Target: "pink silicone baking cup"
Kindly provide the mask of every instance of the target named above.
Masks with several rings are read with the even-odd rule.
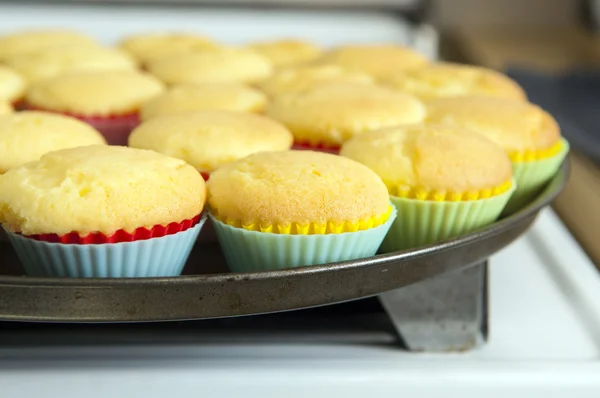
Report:
[[[35,106],[23,102],[20,109],[27,110],[35,110],[58,113],[76,118],[89,124],[98,130],[105,138],[109,145],[117,145],[126,146],[128,142],[128,138],[132,130],[140,124],[140,120],[138,112],[134,112],[121,115],[99,116],[82,115],[69,112],[62,112]]]
[[[316,145],[312,145],[308,143],[300,142],[294,142],[292,149],[295,150],[309,150],[323,152],[338,155],[340,150],[339,146],[324,144],[321,143]]]

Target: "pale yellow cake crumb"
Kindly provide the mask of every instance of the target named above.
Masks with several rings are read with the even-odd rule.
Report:
[[[175,114],[186,111],[217,110],[226,110],[255,113],[263,111],[267,103],[267,96],[257,89],[238,83],[200,83],[175,86],[164,93],[156,97],[143,105],[140,112],[142,120],[147,120],[154,117]]]
[[[349,138],[365,132],[385,127],[421,122],[425,116],[425,107],[420,101],[409,95],[388,88],[371,85],[353,83],[333,83],[320,85],[298,93],[277,97],[269,104],[266,114],[287,126],[295,136],[296,141],[314,145],[319,144],[340,145]]]
[[[239,220],[243,224],[258,223],[268,225],[276,224],[281,225],[338,222],[365,220],[386,214],[390,206],[388,193],[384,183],[372,170],[357,162],[340,156],[310,151],[287,151],[283,152],[265,152],[252,155],[233,163],[227,164],[213,173],[208,183],[209,193],[209,204],[221,219]]]
[[[62,149],[83,146],[102,144],[107,143],[101,134],[89,125],[74,118],[53,113],[33,111],[24,111],[7,115],[0,116],[0,173],[4,173],[10,169],[31,161],[37,160],[46,153]]]
[[[26,94],[26,101],[28,105],[51,111],[68,112],[83,115],[101,116],[126,114],[138,111],[142,105],[164,91],[164,85],[157,79],[149,74],[135,71],[106,71],[102,72],[80,72],[67,74],[39,82],[31,87]]]
[[[22,99],[26,88],[26,83],[24,78],[14,70],[4,65],[0,65],[0,101],[14,102]]]
[[[264,116],[230,111],[216,110],[189,112],[155,117],[143,123],[134,130],[129,138],[129,146],[154,150],[186,161],[200,171],[211,172],[221,166],[256,152],[266,151],[287,150],[292,146],[293,136],[284,126]]]
[[[360,162],[375,171],[383,180],[391,193],[403,189],[458,193],[475,192],[498,187],[512,179],[512,166],[509,158],[504,150],[480,134],[453,125],[428,125],[419,124],[384,129],[363,134],[348,141],[343,145],[340,154]]]
[[[121,229],[131,232],[140,227],[150,228],[156,225],[162,225],[194,218],[202,212],[206,196],[206,186],[200,174],[191,166],[180,160],[151,151],[115,146],[97,145],[62,150],[45,154],[41,159],[10,170],[0,177],[0,221],[6,229],[26,235],[45,234],[62,234],[77,232],[81,235],[93,232],[100,232],[107,235]]]
[[[428,112],[426,120],[431,123],[438,123],[451,124],[463,127],[483,135],[509,152],[532,150],[543,150],[551,148],[559,142],[561,137],[559,126],[552,116],[536,105],[521,101],[498,98],[476,96],[466,97],[444,98],[427,102]]]

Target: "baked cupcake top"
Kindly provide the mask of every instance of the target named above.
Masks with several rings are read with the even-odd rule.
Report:
[[[390,126],[402,124],[409,124],[421,122],[425,115],[425,106],[415,98],[392,89],[373,85],[344,83],[330,83],[294,94],[277,97],[267,108],[267,115],[279,121],[288,127],[294,135],[297,142],[315,145],[320,144],[338,146],[351,137],[364,132]]]
[[[407,47],[388,44],[366,44],[362,45],[351,45],[343,46],[333,49],[315,62],[322,64],[334,64],[350,71],[365,73],[377,78],[381,78],[395,72],[424,66],[429,63],[427,58],[421,54]]]
[[[178,32],[172,32],[170,33],[136,34],[126,38],[120,43],[119,47],[123,49],[135,57],[140,63],[146,63],[154,59],[171,56],[176,54],[194,52],[217,47],[217,44],[207,37],[200,35],[190,33]]]
[[[465,200],[472,198],[487,197],[510,188],[512,176],[512,165],[505,151],[480,134],[453,125],[424,125],[420,124],[388,128],[360,135],[344,143],[340,154],[360,162],[375,171],[385,183],[391,195],[426,200]]]
[[[393,87],[426,100],[442,97],[451,97],[469,95],[476,95],[498,97],[519,100],[526,100],[526,95],[523,89],[514,81],[505,75],[490,69],[476,66],[445,63],[439,63],[405,71],[400,71],[384,78],[383,82]]]
[[[102,72],[79,72],[62,75],[36,83],[26,92],[26,102],[31,106],[49,110],[87,115],[101,116],[127,114],[138,111],[142,104],[164,91],[164,86],[159,80],[148,74],[134,71],[106,71]]]
[[[142,106],[141,115],[142,121],[158,116],[175,114],[183,111],[218,110],[227,110],[245,112],[260,112],[264,110],[267,102],[266,95],[258,90],[239,83],[201,83],[175,86],[166,92],[154,98]]]
[[[80,33],[68,30],[52,29],[41,29],[37,30],[30,30],[12,33],[0,37],[0,60],[4,61],[8,58],[18,55],[37,51],[44,48],[56,46],[85,45],[94,46],[98,44],[92,39]]]
[[[251,44],[250,47],[265,56],[270,60],[274,67],[279,68],[307,62],[315,59],[322,54],[322,49],[315,44],[307,41],[296,39],[279,39],[281,40],[264,41]]]
[[[129,146],[154,150],[186,161],[200,171],[211,172],[222,165],[244,157],[250,154],[262,151],[269,151],[286,150],[291,147],[293,140],[292,134],[282,125],[264,116],[228,111],[211,110],[176,114],[178,115],[159,116],[144,122],[133,131],[129,138]]]
[[[4,101],[13,102],[21,99],[25,91],[26,85],[25,81],[21,75],[20,75],[12,69],[6,66],[0,65],[0,101]]]
[[[205,201],[206,189],[204,181],[196,170],[182,161],[151,151],[115,146],[97,145],[60,150],[46,154],[41,159],[10,170],[0,177],[0,221],[9,231],[21,233],[25,235],[78,233],[83,236],[94,231],[109,235],[121,229],[131,232],[140,227],[150,227],[191,219],[201,213]],[[44,205],[40,207],[40,200],[43,196]]]
[[[224,166],[212,174],[208,183],[210,208],[218,219],[231,225],[251,229],[250,225],[260,225],[262,232],[287,233],[331,233],[332,224],[357,223],[389,215],[389,199],[386,187],[378,176],[366,166],[352,160],[334,155],[309,151],[285,151],[281,152],[265,152],[252,155]],[[314,230],[316,225],[326,229],[319,232]]]
[[[7,170],[30,161],[38,160],[42,155],[56,150],[81,146],[107,144],[102,135],[86,123],[70,117],[46,112],[24,111],[8,115],[0,116],[0,173],[5,173]]]
[[[269,60],[257,52],[247,48],[231,48],[219,48],[197,52],[175,55],[154,60],[148,63],[148,70],[167,84],[221,82],[255,83],[269,76],[272,71],[272,66]]]
[[[477,97],[460,97],[435,99],[427,104],[428,112],[426,121],[432,123],[440,123],[457,125],[478,133],[482,134],[508,152],[511,159],[516,160],[526,153],[532,153],[542,156],[559,151],[561,139],[559,126],[552,116],[537,106],[526,102],[499,98],[475,96]]]
[[[65,47],[51,47],[6,59],[5,63],[17,71],[30,82],[35,82],[40,80],[54,77],[66,73],[82,71],[133,70],[137,67],[136,62],[126,52],[97,46],[67,46]]]
[[[337,66],[331,65],[318,65],[314,66],[308,66],[286,69],[277,72],[268,78],[259,85],[260,89],[268,95],[273,97],[306,90],[325,83],[363,83],[368,84],[373,83],[373,79],[368,75],[362,73],[350,72]]]
[[[0,99],[0,115],[4,115],[9,114],[13,112],[13,109],[11,105],[8,101],[5,101]]]

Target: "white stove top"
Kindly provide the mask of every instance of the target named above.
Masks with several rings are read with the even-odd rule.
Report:
[[[181,344],[66,347],[25,347],[0,349],[0,397],[143,397],[148,398],[196,394],[224,397],[363,397],[434,396],[489,397],[596,397],[600,396],[600,279],[594,267],[552,211],[546,209],[528,234],[490,260],[490,331],[488,344],[470,352],[447,354],[418,354],[405,352],[392,345],[390,335],[373,333],[364,339],[368,344],[338,342],[331,345],[315,340],[201,344],[186,342]],[[0,6],[1,30],[6,31],[23,27],[66,26],[85,30],[109,42],[126,33],[173,28],[202,31],[222,40],[234,43],[273,36],[298,36],[320,41],[325,45],[357,41],[394,41],[413,44],[434,58],[435,36],[428,28],[414,31],[397,19],[384,14],[331,13],[315,15],[307,13],[293,14],[282,12],[167,9],[151,9],[141,12],[131,8],[58,7]]]

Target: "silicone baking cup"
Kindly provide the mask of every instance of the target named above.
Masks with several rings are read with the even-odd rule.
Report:
[[[502,215],[509,215],[520,209],[528,203],[543,189],[546,184],[557,172],[560,166],[568,154],[570,147],[568,141],[563,138],[555,145],[547,150],[541,151],[526,151],[509,154],[513,165],[513,172],[517,185],[517,189],[504,210]]]
[[[413,190],[403,187],[388,187],[391,195],[390,200],[397,210],[397,216],[381,246],[381,252],[387,253],[419,247],[459,236],[473,231],[494,222],[500,215],[516,188],[515,181],[509,181],[496,188],[487,190],[461,193],[428,191],[424,190]]]
[[[255,224],[243,225],[231,221],[231,225],[218,219],[213,213],[209,214],[229,268],[234,272],[251,272],[281,269],[343,261],[374,256],[396,217],[396,209],[391,206],[385,215],[358,222],[298,225],[276,226],[262,226]]]
[[[334,154],[338,155],[341,147],[331,144],[327,144],[321,143],[317,144],[313,144],[306,142],[294,142],[294,143],[291,149],[294,150],[307,150],[316,151]]]
[[[180,275],[205,220],[207,216],[198,216],[193,219],[167,225],[150,228],[138,228],[132,233],[120,231],[108,236],[96,233],[81,237],[77,234],[56,235],[52,234],[46,235],[23,236],[12,232],[6,233],[28,275],[35,276],[73,277],[78,278],[153,277],[175,276]]]
[[[128,138],[133,129],[140,124],[140,120],[138,112],[133,112],[120,115],[101,116],[85,115],[67,112],[63,112],[32,106],[24,103],[23,108],[29,110],[35,110],[58,113],[78,119],[91,125],[103,135],[109,145],[114,145],[127,146]]]

